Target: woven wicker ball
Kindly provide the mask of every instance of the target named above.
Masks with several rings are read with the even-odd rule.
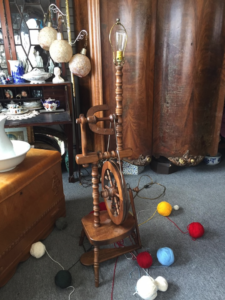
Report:
[[[57,37],[57,31],[53,28],[50,26],[46,27],[44,27],[39,33],[38,40],[41,47],[42,48],[45,50],[49,51],[49,49],[53,41],[55,41]]]
[[[85,55],[78,53],[80,54],[75,54],[71,59],[69,63],[69,67],[71,72],[75,75],[79,77],[83,77],[87,76],[91,69],[91,64],[89,58]]]
[[[63,40],[62,35],[58,33],[57,36],[57,40],[54,41],[51,45],[49,50],[51,57],[55,63],[65,63],[69,62],[72,56],[72,48],[70,44],[65,40]]]

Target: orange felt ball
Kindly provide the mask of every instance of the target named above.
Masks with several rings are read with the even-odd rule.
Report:
[[[163,201],[159,203],[157,207],[157,210],[159,214],[166,217],[170,215],[172,211],[172,207],[171,204],[165,201]]]

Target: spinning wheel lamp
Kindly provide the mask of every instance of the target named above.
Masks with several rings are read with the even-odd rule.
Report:
[[[117,117],[116,132],[117,150],[119,151],[123,149],[122,132],[123,128],[122,127],[122,118],[123,108],[122,104],[123,96],[122,98],[123,93],[122,86],[123,85],[122,78],[122,71],[125,60],[124,61],[125,55],[125,50],[127,42],[127,33],[125,27],[121,24],[120,19],[116,19],[116,22],[112,27],[109,34],[109,40],[111,45],[113,56],[113,61],[115,65],[116,71],[116,88],[115,92],[116,96],[116,107],[115,112]]]
[[[71,38],[69,20],[65,21],[64,17],[70,18],[68,14],[64,14],[54,3],[49,6],[48,14],[45,14],[45,19],[49,18],[48,19],[48,26],[44,28],[39,32],[39,36],[38,38],[40,46],[45,50],[48,50],[53,61],[57,63],[68,63],[69,61],[69,66],[71,73],[80,77],[85,77],[90,72],[91,68],[90,60],[86,57],[86,51],[88,35],[87,31],[83,30],[80,32],[74,42],[71,42]],[[64,40],[61,32],[58,32],[52,27],[51,12],[58,14],[58,24],[66,23],[68,33],[69,41]],[[85,38],[85,43],[83,48],[80,54],[75,54],[73,57],[72,45],[76,43],[77,41]],[[66,4],[68,7],[68,1],[66,0]]]
[[[97,117],[96,113],[102,111],[108,111],[109,107],[105,104],[91,107],[87,113],[87,118],[82,113],[76,121],[81,126],[81,136],[82,154],[76,154],[76,160],[77,164],[87,167],[88,164],[92,164],[93,213],[83,217],[81,221],[83,228],[80,241],[80,245],[82,245],[84,236],[86,235],[90,243],[94,246],[94,250],[83,254],[80,259],[81,263],[87,266],[94,265],[95,279],[95,286],[99,287],[99,264],[104,261],[138,249],[142,246],[141,245],[133,196],[131,189],[128,191],[124,177],[121,168],[121,159],[132,156],[132,148],[123,149],[122,115],[123,113],[122,98],[122,70],[124,62],[124,56],[127,39],[127,34],[125,29],[118,18],[110,30],[109,39],[113,52],[113,60],[116,70],[116,87],[115,91],[116,97],[116,105],[115,112],[106,117]],[[108,145],[109,147],[109,139],[111,135],[116,135],[116,150],[109,151],[107,146],[106,152],[87,152],[87,143],[86,126],[88,123],[90,130],[98,134],[104,135],[108,135]],[[133,245],[120,248],[101,249],[101,245],[108,245],[120,241],[129,236],[133,238]],[[103,161],[103,165],[101,175],[101,181],[102,191],[99,193],[99,178],[98,167],[99,161]],[[104,200],[107,211],[100,211],[99,200],[100,195]],[[106,121],[110,122],[110,128],[103,128],[96,125],[100,121]],[[128,212],[131,204],[132,214]]]

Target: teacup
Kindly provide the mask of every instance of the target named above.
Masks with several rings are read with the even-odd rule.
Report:
[[[7,104],[7,108],[10,110],[11,109],[15,109],[20,107],[21,106],[15,103],[9,103],[11,104]]]
[[[17,107],[13,108],[9,108],[8,111],[10,114],[17,114],[22,113],[24,109],[23,108],[22,106],[17,105]]]

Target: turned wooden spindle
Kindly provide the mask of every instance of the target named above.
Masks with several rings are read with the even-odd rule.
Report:
[[[87,120],[83,114],[80,114],[79,118],[77,120],[76,118],[76,123],[79,124],[80,124],[81,130],[81,131],[82,151],[83,156],[86,156],[87,154],[87,141],[86,130],[86,126]]]
[[[94,218],[94,227],[100,227],[99,209],[99,185],[98,168],[98,162],[96,162],[92,164],[92,185],[93,193],[92,191],[93,203],[93,208],[94,214],[93,212]]]
[[[117,146],[118,144],[117,150],[121,151],[123,148],[123,135],[122,130],[123,132],[122,119],[123,109],[122,102],[123,98],[122,79],[123,74],[122,71],[123,66],[120,65],[115,67],[116,69],[116,87],[115,91],[116,97],[116,107],[115,111],[117,118],[116,128]]]
[[[95,282],[95,287],[98,287],[99,285],[99,250],[98,246],[94,246],[94,266]]]

